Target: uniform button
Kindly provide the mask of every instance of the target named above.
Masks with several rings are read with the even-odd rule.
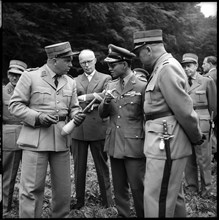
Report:
[[[59,112],[58,108],[56,111],[57,112]]]
[[[133,104],[133,102],[130,103]]]
[[[59,92],[55,93],[58,95],[59,95]]]
[[[136,137],[137,138],[138,138],[137,134]]]
[[[123,97],[124,96],[121,96],[121,100]]]
[[[118,118],[121,118],[121,116],[118,116]]]
[[[119,108],[122,108],[122,106],[119,106]]]
[[[57,101],[58,104],[60,101]]]
[[[116,126],[118,128],[121,126]]]

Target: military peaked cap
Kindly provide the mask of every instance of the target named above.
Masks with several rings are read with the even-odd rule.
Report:
[[[196,54],[190,53],[185,53],[182,58],[182,63],[181,61],[182,65],[184,63],[198,63],[198,56]]]
[[[128,50],[124,48],[116,46],[112,44],[109,44],[108,47],[109,51],[108,56],[103,60],[106,62],[117,62],[125,60],[130,60],[134,57],[136,57],[136,55]]]
[[[49,59],[54,58],[59,58],[66,57],[74,55],[74,53],[72,51],[71,46],[69,42],[61,42],[63,43],[59,43],[51,45],[45,47],[45,49],[47,56]]]
[[[162,31],[161,29],[153,29],[155,30],[151,30],[135,32],[133,37],[134,39],[134,51],[142,46],[146,44],[152,43],[156,43],[163,42]]]
[[[26,70],[27,66],[27,64],[19,60],[11,60],[9,64],[9,68],[8,72],[10,73],[21,74]]]

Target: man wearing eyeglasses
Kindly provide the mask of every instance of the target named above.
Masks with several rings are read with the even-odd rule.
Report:
[[[108,64],[110,73],[115,80],[109,83],[106,89],[105,96],[99,107],[99,113],[102,118],[106,117],[110,117],[110,121],[106,133],[106,138],[104,150],[107,152],[110,157],[112,176],[116,207],[118,211],[118,217],[130,217],[130,208],[129,185],[131,190],[137,217],[142,218],[144,217],[143,203],[143,195],[144,189],[143,182],[145,171],[145,157],[143,152],[144,138],[144,129],[143,131],[144,117],[143,106],[146,81],[139,78],[135,75],[131,69],[131,64],[132,58],[136,56],[126,49],[110,44],[109,46],[109,53],[107,57],[104,61]]]
[[[73,205],[73,209],[78,209],[82,208],[85,204],[85,193],[86,179],[87,159],[89,146],[92,155],[96,170],[99,184],[100,192],[102,199],[102,206],[107,207],[113,206],[113,202],[111,193],[109,169],[108,164],[108,158],[107,153],[103,152],[105,137],[106,126],[108,122],[107,118],[101,119],[98,113],[98,106],[103,96],[103,92],[106,88],[107,83],[111,80],[111,76],[106,74],[101,73],[96,70],[95,67],[97,60],[93,51],[88,49],[80,51],[79,58],[79,62],[84,71],[84,73],[75,78],[76,82],[78,99],[81,106],[83,110],[97,95],[100,99],[95,101],[88,112],[85,121],[80,126],[75,128],[72,133],[72,144],[71,149],[74,161],[75,182],[77,203]]]

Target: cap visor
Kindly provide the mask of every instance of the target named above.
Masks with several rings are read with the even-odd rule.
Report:
[[[13,69],[13,68],[9,70],[8,73],[20,74],[20,76],[23,72],[16,69]]]
[[[104,62],[117,62],[121,60],[119,59],[117,59],[108,57],[104,59]]]

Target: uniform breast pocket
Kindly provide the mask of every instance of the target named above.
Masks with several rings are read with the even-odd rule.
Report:
[[[69,106],[71,100],[72,94],[72,90],[63,89],[62,93],[63,97],[64,104],[65,103],[67,103],[67,106]]]
[[[200,103],[206,102],[206,91],[204,90],[200,90],[195,92],[196,96],[197,102],[202,102]]]
[[[210,120],[209,116],[199,116],[199,122],[201,130],[203,133],[208,133],[210,128],[210,124],[209,120]]]
[[[136,95],[134,96],[126,97],[125,100],[124,104],[126,108],[126,109],[129,113],[129,115],[136,114],[137,111],[138,113],[139,109],[139,108],[143,108],[141,106],[143,105],[142,100],[140,95]]]
[[[16,145],[16,135],[15,128],[7,128],[3,129],[3,137],[2,135],[3,143],[3,149],[15,149]]]
[[[48,89],[44,87],[39,87],[33,91],[32,94],[32,102],[35,104],[46,104],[44,103],[48,104],[49,101],[50,103],[51,99],[51,94],[52,94],[49,88]]]
[[[156,100],[160,100],[162,99],[162,95],[160,91],[156,88],[155,84],[149,84],[146,89],[145,95],[145,99],[146,103],[152,104],[153,103],[158,101]]]

